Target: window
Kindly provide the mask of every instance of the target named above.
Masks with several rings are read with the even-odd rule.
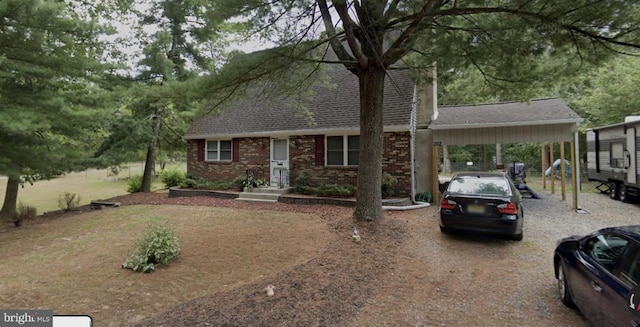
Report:
[[[610,166],[613,168],[624,168],[624,148],[622,143],[611,143],[610,154]]]
[[[326,145],[326,164],[333,166],[355,166],[359,164],[359,135],[350,135],[348,136],[327,136]]]
[[[622,262],[619,274],[618,276],[620,280],[630,288],[631,288],[640,283],[640,249],[637,244],[633,243],[629,243],[626,248],[622,255]]]
[[[601,234],[589,240],[586,247],[586,253],[608,271],[612,272],[613,269],[617,260],[624,249],[628,241],[625,239],[619,236],[611,234]]]
[[[481,177],[469,176],[467,177],[458,177],[452,180],[449,185],[448,190],[453,193],[470,194],[492,194],[504,196],[511,196],[511,189],[506,179],[499,177]]]
[[[232,140],[217,140],[215,141],[207,141],[206,146],[206,161],[232,161]]]

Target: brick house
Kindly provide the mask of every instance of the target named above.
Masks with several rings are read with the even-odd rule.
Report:
[[[271,104],[256,104],[249,101],[241,101],[223,109],[219,115],[212,114],[195,119],[184,136],[187,141],[187,170],[189,175],[214,181],[229,181],[249,171],[256,171],[273,185],[295,186],[296,178],[306,176],[312,185],[332,183],[356,185],[358,170],[359,136],[359,89],[357,77],[338,64],[327,68],[332,86],[314,86],[315,96],[303,104],[312,112],[314,124],[310,125],[307,120],[284,105]],[[431,117],[432,113],[426,115],[417,113],[419,92],[407,71],[395,70],[390,72],[386,79],[384,99],[384,147],[383,170],[398,179],[393,193],[398,196],[412,196],[416,171],[415,141],[417,121],[421,115]],[[428,162],[422,167],[430,167]]]

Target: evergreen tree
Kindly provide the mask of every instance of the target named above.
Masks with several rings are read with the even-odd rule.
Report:
[[[7,189],[0,216],[11,217],[15,211],[19,184],[56,176],[68,171],[83,168],[89,149],[98,142],[92,132],[99,121],[95,120],[100,114],[94,111],[99,107],[105,94],[96,81],[105,69],[95,58],[103,54],[101,45],[97,40],[97,35],[105,31],[90,20],[80,19],[78,12],[66,6],[64,2],[49,0],[5,0],[0,3],[0,175],[8,176]]]
[[[136,36],[142,49],[141,59],[136,64],[137,75],[131,79],[131,85],[120,111],[121,116],[114,121],[112,129],[107,132],[110,136],[96,154],[102,163],[108,165],[117,165],[130,158],[141,150],[146,152],[146,158],[143,177],[142,191],[149,193],[156,160],[158,148],[162,147],[167,152],[180,150],[184,153],[184,142],[181,138],[192,115],[197,106],[197,102],[189,100],[184,84],[195,78],[202,72],[215,70],[215,59],[221,52],[207,51],[213,49],[217,43],[216,31],[202,17],[211,10],[211,3],[195,0],[165,0],[151,2],[143,1],[139,5],[149,7],[148,11],[140,13],[140,19]],[[153,31],[149,36],[148,30]]]

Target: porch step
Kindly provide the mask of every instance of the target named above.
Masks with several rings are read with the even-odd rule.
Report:
[[[292,188],[273,188],[269,187],[267,188],[254,188],[251,190],[240,193],[238,198],[235,199],[240,200],[247,201],[270,202],[277,202],[279,197],[284,194],[291,192]]]
[[[261,188],[255,188],[250,192],[253,193],[272,194],[276,194],[280,195],[289,193],[293,191],[292,187],[281,188],[277,187],[265,187]]]

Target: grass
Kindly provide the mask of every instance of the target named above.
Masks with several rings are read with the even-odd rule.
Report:
[[[60,209],[58,206],[58,199],[59,195],[65,192],[76,193],[80,195],[81,199],[80,205],[88,204],[93,200],[110,198],[115,196],[127,194],[127,181],[130,176],[142,175],[144,167],[143,163],[132,163],[121,171],[117,178],[108,175],[108,170],[89,169],[83,172],[76,172],[67,174],[62,177],[50,180],[38,181],[32,185],[27,184],[20,188],[18,192],[18,200],[26,204],[37,207],[39,213],[54,211]],[[7,181],[6,178],[0,177],[0,204],[4,199]],[[161,183],[156,181],[152,185],[152,190],[159,190],[164,187]]]
[[[0,234],[0,246],[3,250],[3,259],[0,263],[0,308],[49,309],[60,315],[90,315],[102,326],[123,326],[168,309],[184,301],[266,278],[283,269],[300,263],[317,254],[333,237],[323,221],[315,215],[296,213],[262,211],[258,213],[246,210],[224,208],[183,206],[127,206],[53,218],[44,217],[38,218],[42,223],[30,223],[25,227]],[[146,232],[151,221],[162,221],[174,226],[181,240],[181,253],[176,260],[150,274],[137,273],[120,267],[133,249],[135,240]]]

